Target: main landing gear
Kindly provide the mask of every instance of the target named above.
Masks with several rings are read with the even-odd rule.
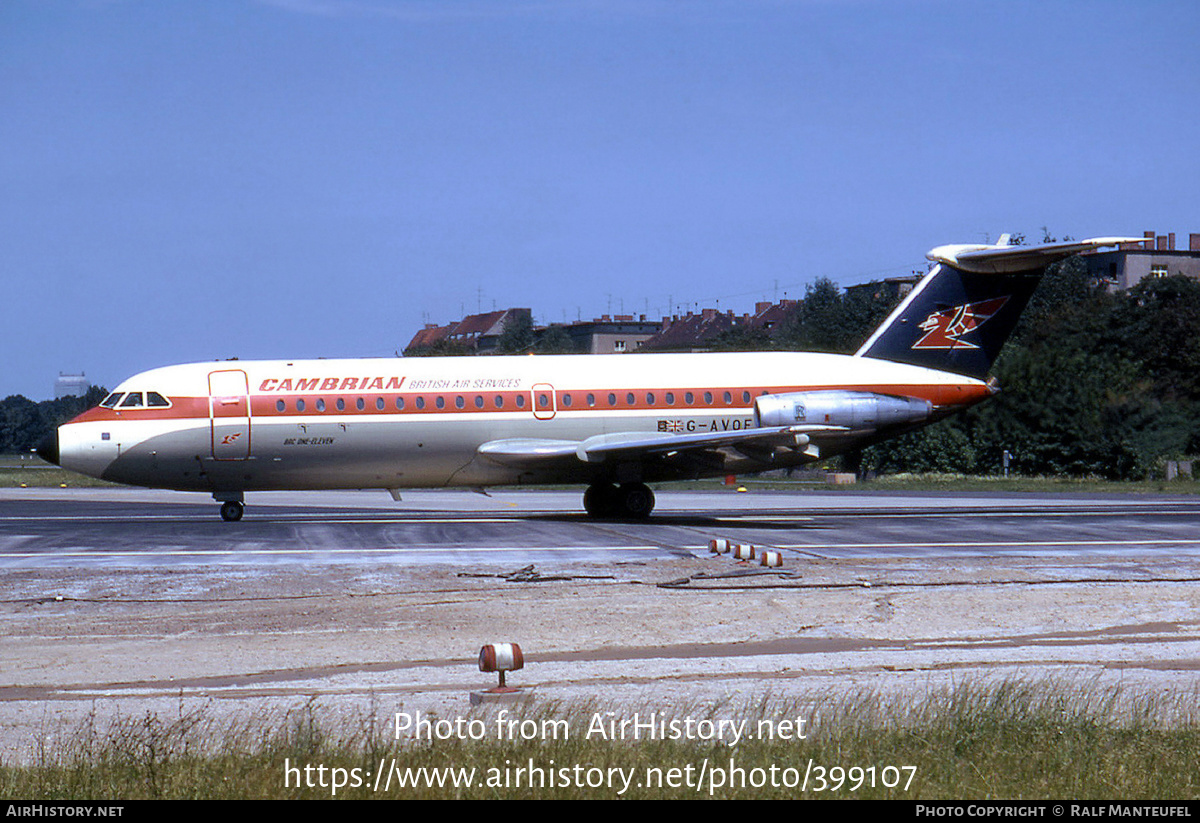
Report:
[[[655,498],[651,489],[643,483],[630,483],[617,486],[610,484],[594,484],[585,491],[583,501],[585,509],[590,516],[599,518],[644,519],[649,516],[655,506]]]

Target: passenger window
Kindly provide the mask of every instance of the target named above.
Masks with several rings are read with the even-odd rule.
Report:
[[[728,404],[732,404],[732,396],[730,392],[726,391],[723,395],[724,403]]]
[[[742,395],[742,399],[744,403],[750,403],[751,395],[749,391],[743,391]]]
[[[343,398],[338,398],[336,401],[336,407],[338,411],[345,411],[345,402]]]
[[[478,395],[474,399],[474,404],[477,409],[482,409],[484,405],[484,400],[482,396]]]
[[[667,392],[665,396],[666,403],[669,405],[675,405],[675,395],[671,392]]]
[[[563,405],[566,407],[570,407],[572,404],[572,400],[571,395],[568,393],[563,395],[562,400],[563,398]]]
[[[377,410],[382,411],[385,407],[385,400],[381,397],[376,399],[376,406]]]
[[[704,399],[705,403],[711,405],[713,402],[713,394],[707,390],[704,394]]]
[[[397,410],[403,410],[405,407],[405,402],[403,397],[396,397],[395,401],[395,405]]]
[[[356,406],[357,410],[361,411],[365,409],[365,402],[364,398],[360,397],[356,401]]]
[[[134,407],[141,407],[143,404],[143,397],[141,392],[132,392],[127,395],[125,399],[121,404],[121,408]]]
[[[436,407],[439,409],[443,409],[445,406],[445,400],[444,396],[437,396],[435,402]]]
[[[498,408],[503,408],[504,404],[504,399],[502,395],[496,395],[494,399],[495,407]]]
[[[626,401],[629,406],[635,405],[636,400],[635,399],[635,395],[632,393],[627,393]]]
[[[276,401],[276,408],[278,412],[284,412],[286,407],[286,403],[281,399]]]
[[[595,407],[595,395],[590,392],[587,396],[587,403],[589,407]]]
[[[617,405],[617,399],[615,393],[610,393],[608,396],[608,405],[611,407]]]
[[[694,403],[694,394],[691,392],[687,392],[685,395],[685,403],[690,406]]]
[[[518,408],[524,408],[525,404],[525,398],[523,394],[518,394],[515,401]]]
[[[297,411],[304,411],[306,407],[306,403],[304,399],[296,399],[296,407]]]
[[[320,412],[325,411],[326,406],[325,402],[323,398],[319,398],[316,402],[316,410]]]
[[[460,395],[455,398],[455,407],[461,410],[465,407],[465,402],[464,397]]]
[[[416,399],[416,407],[419,409],[424,409],[426,404],[425,398],[422,396],[418,396]]]

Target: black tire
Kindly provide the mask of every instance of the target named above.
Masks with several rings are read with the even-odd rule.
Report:
[[[617,497],[618,491],[616,487],[610,484],[596,484],[588,487],[584,494],[583,499],[584,508],[591,517],[601,518],[614,516],[617,508]]]
[[[237,501],[227,501],[221,504],[220,510],[222,519],[228,522],[240,521],[244,513],[244,508],[243,504]]]
[[[655,507],[655,498],[651,489],[643,483],[623,484],[618,490],[618,497],[622,516],[631,519],[644,519],[648,517]]]

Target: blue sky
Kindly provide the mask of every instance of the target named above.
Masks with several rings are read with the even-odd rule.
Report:
[[[825,275],[845,285],[922,268],[924,251],[941,243],[982,241],[1007,231],[1077,236],[1199,230],[1200,3],[925,0],[527,0],[209,0],[0,0],[0,268],[7,304],[0,333],[0,393],[48,398],[58,371],[81,371],[108,387],[140,370],[173,363],[218,359],[391,356],[425,321],[443,323],[481,307],[530,306],[541,323],[622,311],[655,317],[700,303],[746,312],[756,300],[803,295],[804,284]]]

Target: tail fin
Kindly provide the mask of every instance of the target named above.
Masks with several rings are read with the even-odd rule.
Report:
[[[937,247],[926,256],[937,264],[854,355],[921,366],[984,379],[1005,343],[1048,265],[1078,252],[1125,242],[1142,242],[1145,238],[1121,238],[1111,237],[1036,246],[982,245],[953,245]]]

